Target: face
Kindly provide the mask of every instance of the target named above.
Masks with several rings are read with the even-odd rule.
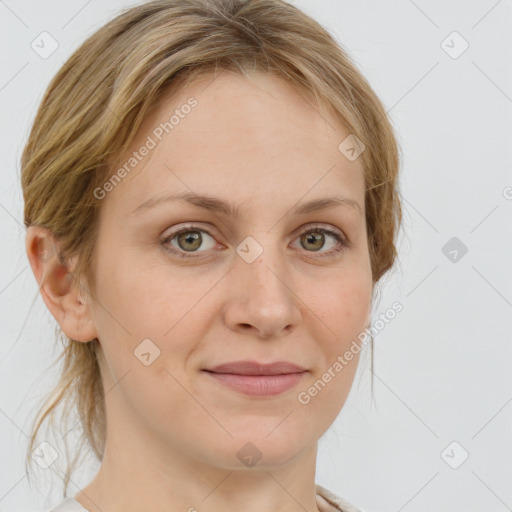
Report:
[[[242,468],[241,454],[249,452],[260,458],[258,465],[270,467],[287,463],[316,442],[338,415],[348,395],[359,360],[359,351],[352,351],[352,360],[344,357],[368,323],[371,303],[372,281],[365,223],[364,180],[361,158],[350,162],[337,147],[350,134],[336,119],[323,116],[286,83],[270,75],[253,74],[250,78],[224,71],[216,78],[204,77],[164,97],[145,119],[130,150],[119,159],[114,171],[126,166],[119,182],[103,188],[98,240],[95,254],[96,288],[91,313],[101,347],[101,368],[106,390],[116,387],[106,398],[109,429],[145,436],[152,445],[204,463],[225,468]],[[222,377],[205,370],[233,361],[290,362],[306,371],[282,377]],[[347,200],[324,205],[324,209],[304,208],[310,202],[334,197]],[[169,197],[189,193],[189,200]]]

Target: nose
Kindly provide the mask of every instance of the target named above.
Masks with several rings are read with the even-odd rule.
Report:
[[[298,326],[301,318],[300,300],[294,286],[290,271],[286,269],[282,263],[282,257],[271,258],[265,252],[252,262],[248,263],[241,258],[236,262],[231,270],[228,284],[229,290],[224,312],[225,323],[231,330],[246,334],[250,334],[263,338],[278,338],[290,333]]]

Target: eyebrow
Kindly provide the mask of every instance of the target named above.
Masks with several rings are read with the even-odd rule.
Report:
[[[138,214],[153,208],[164,203],[176,201],[183,201],[203,209],[228,216],[238,217],[238,212],[240,205],[235,206],[222,199],[211,196],[189,192],[174,194],[169,194],[162,196],[155,196],[142,203],[132,211],[132,214]],[[353,199],[342,196],[332,196],[323,198],[316,199],[298,206],[293,213],[296,215],[305,215],[311,213],[318,212],[340,206],[348,207],[363,215],[362,209],[358,202]]]

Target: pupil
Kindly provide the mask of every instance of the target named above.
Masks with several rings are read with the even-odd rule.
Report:
[[[323,235],[321,234],[317,235],[313,234],[309,234],[307,235],[308,243],[315,243],[315,241],[319,241],[321,242]],[[321,244],[320,243],[320,247],[317,247],[313,250],[318,250],[321,248]]]
[[[200,246],[201,240],[200,234],[197,232],[187,232],[185,233],[180,235],[179,240],[180,238],[180,242],[184,239],[186,243],[191,243],[196,242],[192,249],[196,249]],[[185,250],[187,250],[187,248],[186,248],[181,247]]]

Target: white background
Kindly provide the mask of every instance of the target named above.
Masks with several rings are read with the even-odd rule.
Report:
[[[512,192],[512,1],[370,0],[294,0],[295,4],[321,22],[344,46],[382,100],[397,131],[403,154],[401,185],[404,213],[398,267],[384,280],[381,298],[374,314],[375,319],[398,299],[405,309],[375,337],[374,383],[373,402],[370,393],[369,351],[363,359],[349,398],[337,421],[320,442],[316,481],[368,512],[392,511],[403,512],[500,512],[512,509]],[[0,91],[1,115],[0,230],[1,234],[0,303],[2,334],[0,346],[0,512],[42,510],[60,502],[59,483],[38,489],[28,487],[23,463],[29,429],[40,401],[56,380],[57,368],[48,369],[58,354],[53,331],[55,324],[40,296],[25,254],[22,193],[19,183],[19,158],[37,107],[52,76],[80,43],[130,2],[119,0],[60,0],[50,2],[7,0],[0,2]],[[48,31],[60,46],[49,58],[43,59],[30,48],[33,40],[43,31]],[[441,250],[455,236],[469,251],[454,263]],[[93,472],[76,474],[68,492],[73,495],[93,477]],[[470,46],[456,59],[442,48],[447,44],[457,51],[462,43],[451,35],[456,30]],[[455,470],[445,460],[456,463],[464,449],[470,457]],[[453,440],[459,444],[444,459],[441,454]]]

